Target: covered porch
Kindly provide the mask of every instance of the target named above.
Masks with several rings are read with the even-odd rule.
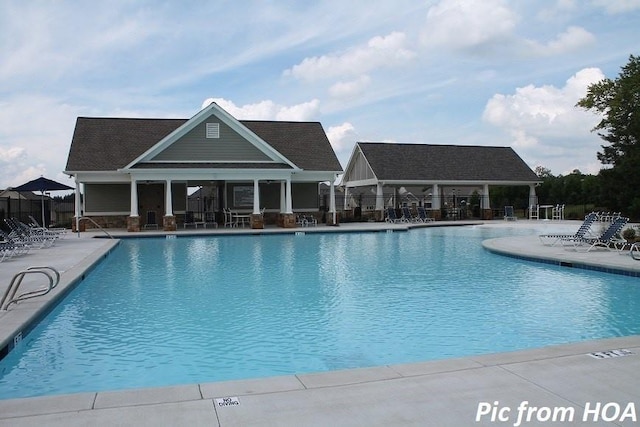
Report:
[[[176,173],[156,171],[152,173],[148,172],[123,174],[123,182],[114,182],[113,175],[103,181],[97,177],[76,176],[75,228],[82,231],[94,222],[104,228],[126,228],[130,233],[150,229],[161,229],[165,231],[173,231],[180,227],[223,226],[228,224],[224,217],[224,211],[229,211],[243,218],[242,225],[257,229],[262,229],[267,221],[280,227],[291,228],[296,226],[296,214],[303,213],[316,216],[331,225],[336,223],[334,174],[279,172],[273,171],[266,173],[262,171],[216,173],[212,171],[201,173],[188,172]],[[328,183],[331,193],[328,206],[321,206],[318,188],[321,182]],[[81,218],[88,218],[92,220],[82,222]],[[194,192],[198,193],[195,197],[191,197]]]

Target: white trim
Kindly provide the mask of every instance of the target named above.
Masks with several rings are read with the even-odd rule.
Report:
[[[251,143],[258,149],[276,162],[287,164],[297,171],[301,169],[250,130],[214,102],[212,102],[183,124],[146,151],[140,155],[131,162],[123,167],[122,170],[130,170],[137,164],[143,162],[147,162],[172,144],[177,141],[198,125],[206,120],[213,115]]]
[[[127,211],[89,211],[84,213],[84,216],[109,216],[122,215],[131,216],[131,212]]]

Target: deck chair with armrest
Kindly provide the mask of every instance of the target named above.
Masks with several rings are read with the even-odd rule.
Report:
[[[215,228],[219,227],[215,216],[215,212],[207,211],[206,210],[204,217],[204,228],[207,228],[208,226],[212,226]]]
[[[599,237],[593,238],[584,237],[578,239],[572,238],[566,239],[562,239],[562,244],[566,246],[571,245],[574,250],[581,250],[585,248],[584,252],[588,252],[595,248],[613,249],[620,250],[618,245],[626,242],[619,238],[618,234],[627,223],[629,218],[623,217],[618,217],[613,221]]]
[[[147,211],[146,218],[146,222],[144,225],[144,229],[150,229],[148,228],[158,229],[158,225],[156,217],[156,212],[151,210]]]
[[[194,212],[192,211],[186,211],[185,213],[185,217],[183,227],[186,228],[189,226],[193,226],[193,227],[197,228],[197,225],[194,216]]]
[[[417,209],[418,217],[420,221],[424,223],[428,222],[432,222],[435,220],[434,219],[428,216],[427,211],[423,206],[418,206]]]
[[[406,207],[402,207],[402,212],[403,216],[401,217],[401,221],[404,222],[416,222],[418,221],[417,217],[412,214],[410,208],[405,206]]]
[[[399,223],[402,222],[400,218],[397,217],[396,213],[395,208],[389,206],[386,210],[385,222],[395,223]]]
[[[589,233],[594,222],[596,222],[599,216],[598,212],[592,212],[586,215],[583,222],[578,229],[574,234],[545,234],[539,235],[539,239],[540,239],[543,245],[550,246],[554,246],[559,243],[564,239],[574,239],[578,240],[582,238],[589,238],[588,232]]]
[[[515,221],[517,218],[515,215],[513,206],[505,206],[504,209],[504,217],[503,219],[508,221],[511,220]]]

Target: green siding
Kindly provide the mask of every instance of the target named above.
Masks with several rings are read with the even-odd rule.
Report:
[[[85,206],[86,212],[130,212],[130,207],[131,193],[129,184],[85,184]]]
[[[208,121],[201,123],[179,140],[154,157],[152,161],[178,161],[225,162],[246,162],[250,161],[263,162],[270,162],[270,158],[224,123],[220,122],[220,138],[206,138],[206,123],[218,122],[215,117],[211,117]]]

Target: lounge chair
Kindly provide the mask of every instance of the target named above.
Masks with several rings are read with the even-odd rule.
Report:
[[[554,246],[558,243],[562,241],[563,239],[568,240],[574,239],[577,240],[588,237],[587,234],[590,230],[593,223],[597,220],[599,216],[597,212],[590,212],[585,218],[583,222],[578,229],[574,234],[546,234],[538,235],[543,245],[550,246]]]
[[[66,228],[60,227],[49,227],[41,226],[39,223],[33,216],[29,215],[30,223],[29,225],[35,229],[38,229],[45,230],[48,232],[54,233],[60,236],[60,237],[64,237],[68,230]]]
[[[517,218],[515,215],[513,206],[505,206],[504,209],[504,217],[503,219],[508,221],[511,220],[515,221]]]
[[[411,212],[409,207],[402,207],[402,211],[403,215],[401,218],[401,222],[416,222],[418,221],[418,217],[414,216]]]
[[[631,244],[629,251],[630,256],[634,259],[640,261],[640,244],[639,242],[635,242]]]
[[[598,238],[587,238],[585,237],[577,239],[573,238],[569,239],[562,239],[563,246],[566,243],[572,245],[573,249],[578,250],[578,248],[586,248],[585,252],[588,252],[597,247],[608,249],[612,249],[620,250],[618,244],[627,242],[622,240],[616,236],[628,222],[628,218],[624,217],[617,217]]]
[[[10,230],[9,236],[14,239],[31,247],[40,248],[52,246],[58,237],[55,233],[51,233],[40,229],[36,230],[29,226],[14,218],[6,218],[5,221]]]
[[[433,218],[429,217],[425,208],[421,206],[419,206],[418,208],[417,206],[417,211],[419,220],[424,223],[429,222],[433,222],[434,220]]]
[[[158,229],[158,224],[156,218],[156,212],[154,211],[147,211],[146,219],[146,223],[145,223],[143,228],[146,229],[151,228]]]
[[[530,205],[529,208],[529,219],[532,220],[539,220],[539,205]]]
[[[403,221],[401,219],[397,217],[396,213],[395,208],[389,207],[386,209],[386,213],[385,222],[395,223],[399,223]]]

